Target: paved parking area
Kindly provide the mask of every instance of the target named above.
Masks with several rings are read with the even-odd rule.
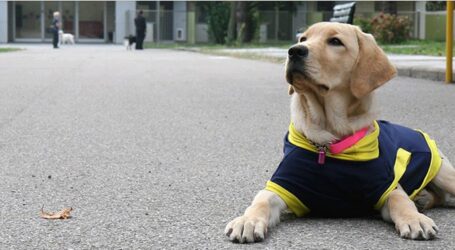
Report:
[[[374,218],[334,219],[315,218],[294,220],[289,218],[270,232],[266,241],[252,246],[242,246],[230,243],[223,234],[225,224],[244,210],[258,190],[262,188],[273,172],[282,155],[282,140],[289,122],[289,100],[282,65],[187,52],[166,50],[125,51],[125,47],[104,45],[80,45],[53,50],[47,45],[26,45],[27,50],[0,54],[0,249],[220,249],[224,248],[237,249],[455,249],[455,208],[438,208],[428,212],[441,229],[438,239],[430,242],[401,240],[392,226]],[[455,86],[424,80],[398,77],[378,91],[378,101],[382,109],[382,118],[424,130],[437,140],[440,148],[455,162],[454,132],[455,116]],[[42,206],[47,210],[58,210],[66,206],[74,207],[71,220],[48,221],[38,217]]]

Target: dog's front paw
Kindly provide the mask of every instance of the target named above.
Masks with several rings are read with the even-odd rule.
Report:
[[[236,218],[227,224],[225,229],[225,233],[231,241],[238,243],[249,243],[258,242],[263,241],[267,232],[267,226],[265,221],[261,219],[256,218],[252,218],[244,215]]]
[[[434,239],[439,229],[437,227],[432,219],[420,213],[416,213],[412,215],[402,219],[395,224],[396,229],[402,238],[417,240],[427,240]]]

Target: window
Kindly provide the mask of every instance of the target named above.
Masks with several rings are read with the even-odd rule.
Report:
[[[16,38],[41,38],[41,1],[26,1],[22,2],[17,0],[15,3],[15,18]],[[47,27],[51,24],[47,24],[46,23]]]
[[[97,1],[80,1],[79,4],[79,38],[101,39],[105,38],[104,37],[104,6],[105,2]]]

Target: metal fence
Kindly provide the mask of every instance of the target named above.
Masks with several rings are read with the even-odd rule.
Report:
[[[184,12],[174,11],[162,11],[151,10],[143,12],[147,23],[147,34],[146,41],[160,42],[183,41],[181,42],[202,43],[209,42],[208,26],[206,20],[200,17],[205,15],[201,13],[188,11]],[[332,15],[332,12],[301,11],[297,12],[281,11],[259,11],[258,20],[259,29],[255,38],[257,42],[288,41],[294,41],[296,33],[307,28],[314,23],[324,21],[328,21]],[[432,40],[443,40],[445,32],[445,12],[398,12],[397,15],[406,17],[410,20],[411,26],[411,38],[424,38]],[[128,21],[124,33],[134,35],[134,12],[128,12],[124,15]],[[370,19],[380,13],[376,12],[356,12],[354,18],[354,22],[359,19]]]
[[[292,13],[288,12],[263,11],[259,12],[260,29],[258,41],[269,41],[294,40],[296,32],[304,30],[311,25],[317,22],[325,21],[329,21],[332,15],[332,12],[310,12],[306,11]],[[424,39],[442,41],[445,39],[445,23],[446,15],[445,11],[427,12],[401,11],[396,14],[397,16],[406,17],[409,19],[410,23],[411,37],[415,39]],[[369,20],[380,13],[376,12],[356,12],[354,16],[354,24],[358,23],[359,19]]]

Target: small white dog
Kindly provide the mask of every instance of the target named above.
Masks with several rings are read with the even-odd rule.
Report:
[[[69,33],[64,33],[63,30],[59,30],[59,43],[62,44],[75,44],[74,39],[74,35],[73,35]]]

